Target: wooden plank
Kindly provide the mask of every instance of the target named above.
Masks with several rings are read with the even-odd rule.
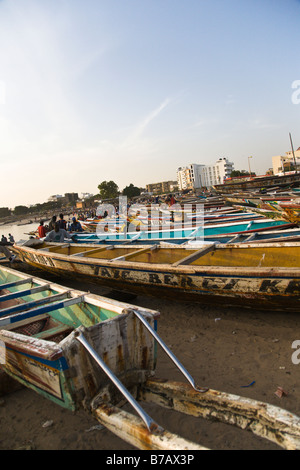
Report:
[[[0,284],[0,290],[9,289],[7,288],[19,286],[27,283],[31,283],[33,282],[33,278],[29,277],[28,278],[10,282],[4,284]]]
[[[104,403],[98,405],[93,414],[101,424],[125,441],[142,450],[209,450],[199,444],[187,440],[177,435],[163,429],[156,432],[149,432],[147,428],[141,419],[108,403]]]
[[[70,246],[70,243],[57,243],[57,244],[50,246],[42,248],[38,248],[42,251],[46,251],[50,252],[51,251],[55,251],[55,249],[60,248],[66,248]]]
[[[70,290],[60,294],[55,294],[51,296],[46,297],[28,302],[21,303],[4,309],[0,310],[0,315],[3,316],[10,315],[14,313],[20,312],[34,308],[44,304],[58,301],[69,297]]]
[[[6,328],[7,325],[15,323],[23,319],[35,317],[37,315],[44,313],[48,313],[57,310],[65,308],[84,301],[84,295],[66,300],[61,301],[48,305],[32,309],[22,313],[18,313],[11,316],[7,316],[0,319],[0,330],[2,326]]]
[[[287,450],[300,450],[300,422],[299,417],[281,408],[251,399],[210,389],[205,393],[196,393],[189,385],[170,381],[163,382],[158,379],[153,378],[148,380],[142,387],[138,399],[144,401],[158,404],[163,407],[175,410],[181,413],[187,414],[192,416],[215,420],[233,425],[244,430],[250,431],[259,436],[277,444]]]
[[[12,330],[26,326],[34,322],[43,320],[49,317],[49,315],[47,314],[42,314],[40,315],[39,315],[21,320],[17,322],[5,326],[5,330],[10,331],[8,330]]]
[[[111,245],[107,246],[100,246],[102,247],[97,246],[96,248],[92,248],[92,249],[68,255],[74,257],[80,256],[84,257],[87,254],[96,253],[104,251],[111,250],[115,249],[117,247],[114,245]]]
[[[152,245],[154,246],[144,248],[121,256],[114,258],[111,260],[108,261],[121,261],[130,259],[130,258],[148,251],[153,251],[157,249],[159,247],[156,245]]]
[[[182,259],[172,264],[171,266],[176,267],[182,265],[187,265],[194,261],[200,257],[214,250],[215,250],[215,244],[211,244],[213,245],[206,246]]]
[[[35,294],[46,290],[50,290],[50,284],[46,284],[41,286],[30,289],[26,289],[21,291],[17,291],[13,293],[6,294],[1,296],[0,297],[1,302],[22,297],[29,295]],[[2,315],[1,311],[0,310],[0,315]]]
[[[65,332],[70,331],[73,329],[71,327],[62,323],[58,322],[56,323],[61,323],[56,326],[47,330],[46,330],[34,335],[33,336],[38,339],[45,339],[50,338],[58,334],[64,333]]]
[[[81,256],[83,257],[89,254],[97,253],[100,252],[105,251],[109,249],[113,249],[110,247],[99,247],[95,248],[88,250],[76,253],[69,255],[73,257]]]

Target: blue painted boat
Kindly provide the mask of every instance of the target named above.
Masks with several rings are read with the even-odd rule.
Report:
[[[196,238],[205,240],[210,237],[227,234],[237,234],[241,232],[248,232],[252,233],[259,230],[274,230],[278,228],[287,229],[295,226],[295,225],[282,220],[261,219],[257,220],[254,219],[249,221],[215,224],[207,224],[186,228],[185,226],[181,229],[158,230],[123,232],[119,233],[115,232],[89,233],[91,234],[79,233],[75,235],[76,242],[81,243],[89,243],[118,242],[146,241],[148,243],[162,241],[176,243],[181,243],[192,238]]]

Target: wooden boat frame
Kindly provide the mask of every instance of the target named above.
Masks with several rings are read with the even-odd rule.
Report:
[[[17,366],[10,360],[12,353],[6,354],[7,350],[27,356],[27,364],[35,362],[34,367],[40,366],[40,370],[46,369],[56,361],[60,361],[59,376],[62,380],[66,398],[68,393],[68,401],[58,403],[71,409],[81,407],[94,416],[98,421],[115,434],[139,449],[148,450],[209,450],[200,444],[192,442],[162,428],[141,408],[139,402],[149,402],[193,416],[216,420],[249,430],[255,434],[273,442],[286,449],[300,449],[300,419],[295,415],[278,407],[246,398],[197,386],[194,380],[153,329],[159,313],[148,309],[143,309],[80,291],[70,291],[62,286],[3,267],[2,271],[16,279],[0,285],[1,292],[0,317],[0,342],[8,360],[2,367],[10,375],[33,390],[41,392],[41,384],[35,384],[26,373],[26,365],[23,361],[22,373],[17,372]],[[117,313],[117,317],[105,320],[90,327],[79,326],[58,343],[45,338],[36,338],[12,330],[29,325],[42,315],[38,311],[42,305],[57,302],[57,297],[66,295],[71,302],[95,305],[104,309],[111,308]],[[189,384],[153,378],[157,343],[161,346],[185,377]],[[132,371],[128,364],[132,365],[128,355],[122,358],[120,354],[120,342],[124,337],[129,326],[128,319],[134,320],[137,341],[135,354],[139,356],[138,350],[142,348],[142,363],[138,360],[139,369]],[[32,285],[31,289],[46,291],[51,295],[39,298],[39,308],[34,300],[28,300],[29,290],[22,290],[26,283]],[[134,407],[138,417],[119,408],[125,398]],[[8,307],[2,308],[8,302],[15,301]],[[104,325],[104,330],[100,333],[100,324]],[[60,402],[51,396],[52,401]],[[104,350],[109,346],[110,350]]]

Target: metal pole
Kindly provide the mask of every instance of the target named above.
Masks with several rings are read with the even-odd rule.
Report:
[[[293,156],[295,168],[295,172],[297,173],[297,168],[295,156],[294,151],[293,144],[292,140],[291,133],[289,133],[290,140],[292,149]]]
[[[203,388],[201,389],[196,386],[194,380],[191,375],[190,375],[163,341],[151,327],[149,324],[143,317],[140,313],[135,310],[131,309],[130,311],[132,311],[139,319],[148,330],[151,334],[161,346],[174,363],[176,365],[186,378],[194,389],[195,390],[199,392],[203,393],[208,391],[208,388]]]
[[[250,162],[250,158],[252,158],[252,156],[250,156],[249,158],[248,156],[248,160],[249,172],[249,176],[251,180],[251,175]]]
[[[75,335],[76,339],[84,346],[94,359],[115,385],[137,412],[144,422],[148,428],[149,432],[155,433],[161,433],[163,430],[140,406],[130,393],[113,373],[88,342],[82,333],[78,331]]]

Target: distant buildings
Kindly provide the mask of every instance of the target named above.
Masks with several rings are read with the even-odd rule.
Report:
[[[286,152],[285,156],[277,155],[279,156],[273,156],[272,158],[273,172],[274,175],[281,175],[285,173],[290,171],[299,170],[300,168],[300,146],[294,153],[291,151]],[[294,156],[295,154],[295,158],[294,160]]]
[[[53,195],[48,198],[48,202],[56,202],[60,201],[62,204],[66,204],[70,203],[71,204],[75,204],[78,199],[79,199],[78,194],[79,193],[66,193],[64,196],[60,195]]]
[[[222,184],[226,178],[230,177],[231,173],[234,169],[234,165],[231,161],[230,163],[227,158],[223,157],[224,158],[219,158],[217,162],[213,165],[191,164],[189,166],[183,167],[178,168],[177,173],[177,178],[178,186],[179,190],[189,190],[198,189],[204,187],[210,187],[216,184]]]
[[[149,193],[158,194],[171,193],[177,190],[177,181],[166,181],[164,182],[154,183],[146,185],[146,191]]]

